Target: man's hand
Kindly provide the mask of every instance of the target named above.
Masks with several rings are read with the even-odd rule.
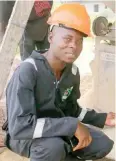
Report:
[[[88,146],[91,142],[92,140],[92,138],[89,131],[86,127],[86,126],[79,122],[78,121],[77,129],[75,133],[75,137],[77,138],[79,142],[76,147],[73,148],[73,151],[75,151],[79,149],[81,149]]]
[[[110,126],[116,126],[116,113],[110,112],[107,114],[107,116],[106,120],[105,125]]]

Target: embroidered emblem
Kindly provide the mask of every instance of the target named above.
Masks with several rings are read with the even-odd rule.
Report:
[[[71,93],[73,89],[73,86],[69,88],[65,90],[65,91],[62,97],[62,101],[65,101]]]

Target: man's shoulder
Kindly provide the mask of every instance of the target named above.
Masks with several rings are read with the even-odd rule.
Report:
[[[33,68],[36,72],[37,71],[37,67],[35,61],[35,59],[31,57],[28,58],[20,64],[20,68],[22,69],[22,67],[24,71],[24,69],[29,71],[30,69],[32,72]]]
[[[71,70],[73,75],[79,75],[79,69],[76,64],[73,63],[72,66]]]
[[[29,78],[34,77],[36,76],[37,68],[35,62],[33,58],[29,58],[25,60],[26,61],[21,62],[19,66],[19,70],[15,72],[19,72],[19,76],[23,77],[21,76],[25,77],[28,76]]]

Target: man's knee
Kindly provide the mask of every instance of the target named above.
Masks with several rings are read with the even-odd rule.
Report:
[[[36,139],[32,145],[31,150],[30,156],[32,161],[36,161],[38,159],[41,161],[47,160],[48,161],[53,161],[51,160],[59,161],[64,158],[65,158],[65,154],[64,141],[60,138],[43,138],[41,139]]]
[[[97,158],[99,159],[104,157],[108,154],[109,154],[113,147],[114,143],[113,141],[106,136],[104,136],[102,141],[101,144],[102,142],[101,147],[100,149],[96,155]]]
[[[93,146],[91,146],[91,153],[93,151],[93,155],[94,153],[93,158],[95,155],[95,159],[100,159],[104,157],[112,150],[114,142],[107,136],[104,134],[103,133],[101,137],[97,137],[99,138],[93,141]],[[92,149],[93,147],[93,150]]]
[[[92,144],[90,146],[90,150],[92,153],[96,153],[96,155],[97,159],[105,157],[108,153],[112,150],[114,142],[105,134],[101,131],[91,128],[89,128],[91,134],[93,139]]]
[[[104,157],[112,150],[114,142],[106,135],[102,132],[94,129],[89,129],[92,137],[92,141],[90,145],[87,147],[81,150],[77,151],[76,155],[77,154],[80,157],[85,159],[86,160],[91,160],[100,159]]]

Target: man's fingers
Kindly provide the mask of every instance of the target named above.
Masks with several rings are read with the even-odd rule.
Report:
[[[88,143],[87,147],[88,146],[90,145],[92,141],[92,137],[89,137]]]
[[[111,126],[115,126],[116,124],[116,119],[112,119],[110,122]]]
[[[115,114],[112,114],[111,117],[114,118],[116,117]]]
[[[89,145],[92,141],[92,137],[90,135],[89,140]]]
[[[89,137],[85,142],[85,144],[82,144],[85,146],[82,148],[89,146],[92,141],[92,137]]]
[[[83,143],[79,141],[79,142],[76,147],[73,148],[73,151],[75,151],[82,148],[83,146],[82,147]]]
[[[90,138],[85,141],[81,142],[78,143],[76,147],[73,148],[73,151],[75,151],[83,148],[88,146],[88,144],[89,146],[92,141],[92,137],[88,137]]]
[[[114,119],[116,117],[116,113],[110,112],[111,115]]]

